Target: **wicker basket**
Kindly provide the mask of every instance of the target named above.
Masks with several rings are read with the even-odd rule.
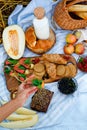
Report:
[[[76,16],[74,16],[74,13],[71,17],[71,15],[68,11],[68,7],[75,4],[82,4],[80,3],[84,4],[87,3],[87,0],[63,0],[62,2],[58,3],[54,10],[53,20],[54,18],[54,20],[62,29],[71,30],[82,28],[86,27],[87,25],[87,20],[82,19],[78,17],[76,19]],[[73,15],[74,17],[72,17]]]

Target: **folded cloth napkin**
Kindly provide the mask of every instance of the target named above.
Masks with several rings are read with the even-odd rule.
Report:
[[[80,101],[77,100],[80,99],[80,95],[84,94],[84,92],[86,97],[85,100],[87,97],[87,86],[86,84],[87,74],[81,73],[83,72],[78,71],[78,73],[76,77],[78,83],[78,87],[77,91],[73,94],[68,96],[60,93],[58,90],[57,86],[57,82],[46,84],[45,87],[46,88],[54,92],[54,94],[52,100],[48,109],[47,113],[44,113],[38,112],[39,116],[39,120],[37,124],[33,127],[25,129],[28,130],[45,130],[43,129],[50,130],[76,130],[76,127],[74,127],[74,120],[69,120],[75,118],[73,117],[75,114],[76,118],[77,116],[75,124],[78,126],[82,121],[83,120],[79,120],[79,117],[82,113],[83,115],[84,106],[83,108],[79,110],[80,104],[81,102],[83,106],[86,103],[84,102],[82,103],[83,99],[82,101],[78,100]],[[47,17],[48,17],[50,24],[50,26],[54,29],[56,36],[56,42],[55,46],[47,53],[63,53],[63,47],[65,43],[65,38],[66,34],[70,31],[65,31],[61,29],[59,29],[55,30],[51,23],[53,12],[56,5],[59,1],[59,0],[56,2],[51,1],[53,0],[32,0],[25,8],[21,5],[18,5],[9,17],[8,22],[9,25],[16,24],[20,25],[23,29],[25,31],[28,26],[32,25],[32,21],[34,17],[33,12],[34,8],[38,7],[36,6],[41,6],[45,8]],[[3,64],[5,60],[7,57],[7,55],[3,47],[3,45],[0,45],[0,68],[0,84],[1,82],[0,91],[0,97],[1,101],[3,99],[7,101],[9,100],[10,96],[8,90],[7,91],[6,86],[3,70]],[[37,56],[37,55],[26,48],[25,53],[24,51],[24,56],[27,57]],[[24,106],[29,108],[29,106],[31,98],[29,98],[25,104],[26,105]],[[84,122],[83,130],[85,130],[86,124]],[[74,55],[77,60],[78,56],[74,54],[73,57]],[[0,130],[5,130],[4,128],[0,127]],[[80,128],[81,127],[77,127],[77,130],[80,130]],[[77,108],[78,106],[78,109],[77,110],[73,108]],[[86,112],[86,108],[85,110],[84,114]],[[72,112],[73,114],[70,113]],[[79,111],[79,115],[78,113]],[[70,114],[70,118],[69,117]],[[85,116],[84,118],[86,118]],[[8,130],[7,128],[6,130]],[[25,130],[24,128],[23,130]]]
[[[81,41],[87,40],[87,27],[83,29],[77,29],[77,31],[81,33],[81,35],[77,42],[78,43],[83,42]]]
[[[53,11],[53,9],[58,1],[57,2],[53,2],[52,0],[43,1],[45,0],[40,1],[42,0],[34,0],[32,1],[28,4],[26,8],[22,8],[24,7],[20,5],[18,5],[10,16],[8,20],[8,23],[9,25],[14,24],[19,24],[24,30],[31,25],[32,25],[32,21],[34,17],[34,13],[33,12],[36,7],[40,6],[44,7],[44,8],[46,12],[46,16],[49,18],[51,18]]]

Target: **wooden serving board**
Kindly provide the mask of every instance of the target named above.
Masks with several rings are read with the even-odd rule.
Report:
[[[32,74],[34,74],[36,78],[42,79],[45,83],[50,83],[56,81],[57,81],[62,78],[65,77],[75,77],[75,76],[77,72],[77,67],[75,58],[72,56],[61,54],[45,54],[40,57],[24,58],[24,57],[18,60],[16,64],[15,65],[11,64],[10,64],[8,59],[5,61],[4,68],[6,81],[7,85],[7,89],[11,92],[15,91],[17,90],[19,85],[22,82],[19,82],[24,80],[22,76],[22,78],[20,77],[21,73],[18,73],[17,68],[18,67],[21,69],[19,70],[23,69],[24,71],[24,75],[26,72],[26,76],[25,79],[31,75]],[[12,67],[10,73],[7,74],[5,70],[6,68],[10,68],[8,67]],[[16,73],[18,77],[19,80],[19,81],[17,80],[14,76],[14,73]],[[57,64],[57,60],[55,60],[59,57],[60,58],[58,62]],[[46,57],[44,59],[44,55],[45,56],[47,56],[47,60]],[[14,67],[16,66],[16,68],[14,71]],[[58,67],[60,67],[60,70],[58,70]],[[56,71],[56,77],[55,75],[54,71],[55,73]],[[24,63],[27,63],[25,66]],[[54,68],[51,67],[53,66]],[[63,73],[65,74],[60,74]],[[28,60],[29,58],[29,62]],[[56,66],[56,70],[55,68]],[[24,62],[25,61],[27,62]],[[64,68],[61,68],[62,67]]]
[[[56,36],[53,30],[50,28],[50,34],[48,39],[39,39],[37,38],[33,27],[32,26],[28,28],[25,32],[26,46],[33,52],[38,54],[42,54],[48,51],[55,45],[56,41]]]

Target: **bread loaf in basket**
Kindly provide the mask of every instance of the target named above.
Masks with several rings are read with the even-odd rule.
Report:
[[[82,6],[86,5],[86,11],[87,11],[87,0],[63,0],[57,4],[54,10],[53,18],[56,23],[57,25],[58,23],[58,27],[59,25],[62,29],[71,30],[82,28],[86,27],[87,25],[87,19],[82,19],[84,18],[78,17],[76,14],[75,16],[75,11],[73,14],[73,11],[70,11],[69,13],[69,8],[74,5],[75,7],[77,5],[79,9],[81,8],[78,6]],[[85,9],[84,7],[80,7],[83,8]]]

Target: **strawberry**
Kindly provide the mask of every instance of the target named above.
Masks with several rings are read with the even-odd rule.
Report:
[[[87,58],[84,58],[83,61],[85,63],[87,63]]]
[[[34,58],[36,59],[32,60],[33,64],[35,64],[39,62],[41,60],[38,58]]]
[[[78,67],[78,68],[82,69],[83,67],[81,63],[79,61],[77,65]]]

